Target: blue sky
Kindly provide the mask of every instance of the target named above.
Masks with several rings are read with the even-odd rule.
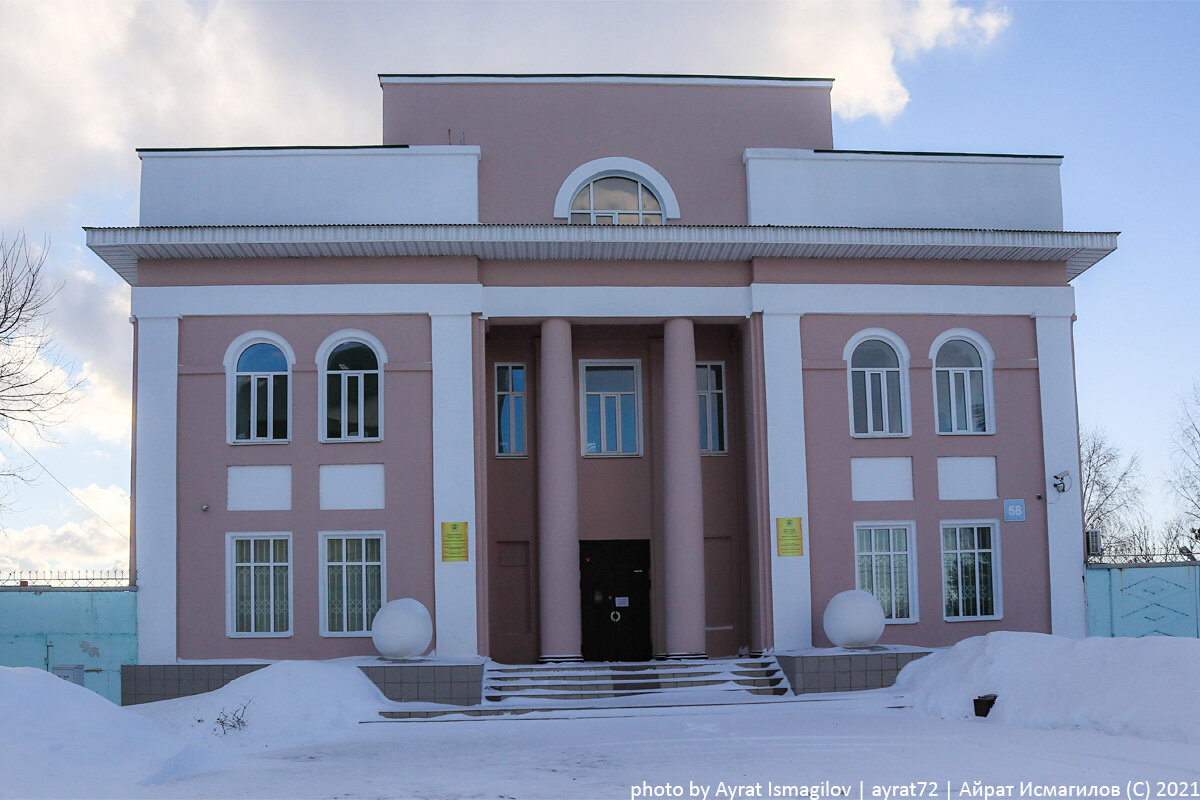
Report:
[[[124,559],[121,529],[128,525],[130,332],[127,289],[82,243],[81,226],[136,225],[138,163],[134,147],[373,143],[379,138],[378,72],[666,72],[834,77],[835,144],[842,148],[1063,154],[1062,181],[1067,229],[1122,231],[1119,250],[1077,280],[1077,373],[1081,419],[1105,427],[1117,444],[1142,455],[1151,509],[1165,517],[1171,504],[1161,488],[1177,401],[1200,375],[1197,259],[1188,239],[1199,212],[1200,159],[1193,141],[1200,130],[1200,3],[955,3],[950,0],[765,3],[274,3],[98,2],[3,0],[0,4],[0,83],[6,87],[0,141],[0,232],[51,238],[49,272],[63,287],[54,319],[66,368],[90,380],[71,421],[55,430],[56,446],[16,431],[29,450],[107,520],[98,523],[47,477],[11,486],[0,547],[0,566],[106,566]],[[0,432],[0,452],[9,464],[29,464],[29,458]]]

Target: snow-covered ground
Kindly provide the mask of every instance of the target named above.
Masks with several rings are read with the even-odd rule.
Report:
[[[541,798],[728,797],[832,796],[828,790],[846,786],[851,798],[976,796],[1059,797],[1096,787],[1092,796],[1125,797],[1200,796],[1200,642],[1188,640],[1091,640],[1075,643],[1043,635],[1001,634],[969,641],[906,668],[898,688],[737,707],[609,709],[567,719],[485,719],[356,724],[388,704],[351,664],[281,664],[259,671],[206,695],[123,710],[43,672],[0,668],[0,797],[270,797]],[[970,699],[984,690],[1000,695],[989,719],[969,717]],[[217,719],[234,720],[244,702],[244,728],[223,733]]]

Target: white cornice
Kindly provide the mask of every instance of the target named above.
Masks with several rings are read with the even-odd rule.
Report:
[[[833,80],[822,78],[781,78],[738,76],[605,74],[481,75],[460,74],[446,75],[385,75],[379,75],[380,84],[384,86],[392,84],[632,84],[669,85],[746,86],[763,86],[797,88],[832,88]]]
[[[659,261],[747,261],[754,258],[893,259],[1029,261],[1065,261],[1072,279],[1116,249],[1118,233],[957,229],[870,228],[758,226],[586,226],[579,225],[429,224],[425,225],[315,225],[86,228],[87,245],[129,283],[136,284],[138,259],[320,258],[325,257],[468,256],[489,260],[636,260]]]

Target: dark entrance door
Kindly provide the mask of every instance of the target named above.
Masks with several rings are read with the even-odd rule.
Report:
[[[650,604],[650,549],[648,540],[610,540],[606,541],[580,541],[582,636],[582,656],[587,661],[649,661],[652,656]]]

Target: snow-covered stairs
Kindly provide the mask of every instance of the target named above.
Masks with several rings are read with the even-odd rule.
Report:
[[[492,666],[485,670],[483,695],[486,701],[493,702],[513,699],[573,701],[606,699],[644,695],[704,691],[781,695],[789,690],[782,672],[773,658],[753,659],[665,661],[630,663],[556,664],[517,666]]]
[[[641,707],[706,705],[769,701],[772,697],[792,694],[786,678],[773,656],[757,658],[654,661],[650,662],[519,665],[488,664],[483,675],[483,702],[478,706],[430,709],[426,707],[382,712],[381,716],[390,719],[424,718],[457,714],[484,716]]]

